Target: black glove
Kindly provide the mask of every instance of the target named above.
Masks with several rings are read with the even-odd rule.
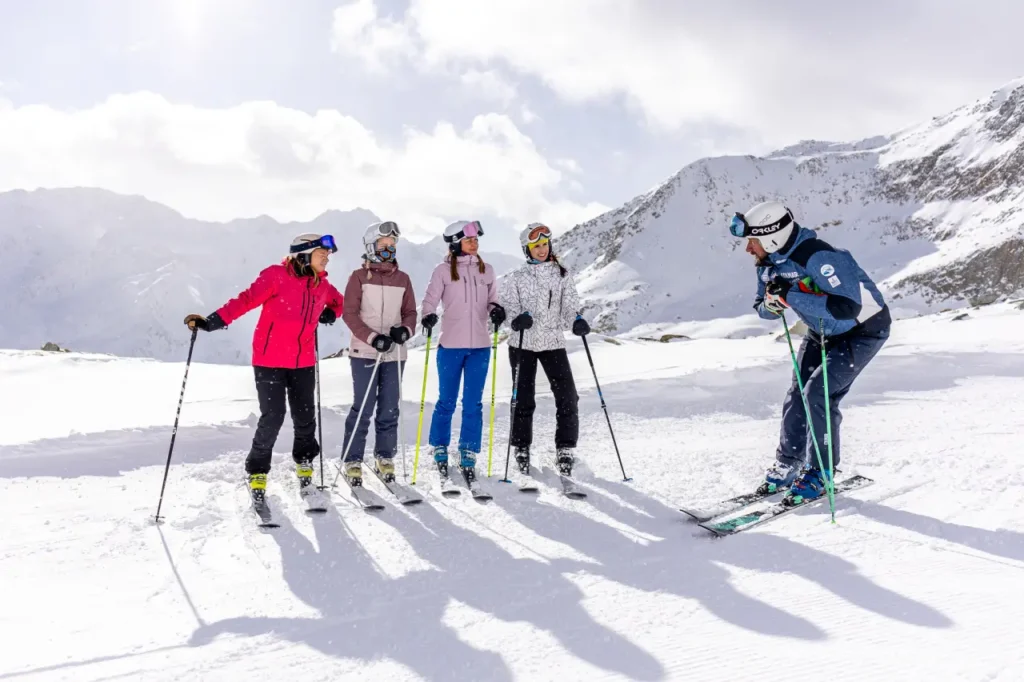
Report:
[[[490,319],[495,328],[500,327],[506,318],[506,312],[502,306],[498,304],[492,304],[492,307],[489,312]]]
[[[514,318],[510,324],[512,330],[517,331],[524,331],[530,329],[533,325],[533,320],[531,316],[528,312],[524,312]]]
[[[432,313],[423,317],[421,321],[423,327],[429,331],[436,325],[438,321],[438,317],[436,313]]]
[[[789,292],[791,287],[790,283],[780,278],[776,278],[766,286],[764,305],[767,310],[778,315],[783,313],[785,309],[789,307],[785,299]]]
[[[337,315],[333,309],[326,307],[322,312],[319,318],[319,322],[323,324],[331,325],[337,321]]]
[[[220,330],[227,326],[216,311],[207,317],[196,314],[187,315],[184,321],[185,325],[192,329],[198,329],[209,332]]]
[[[578,316],[572,326],[572,333],[578,336],[583,336],[590,333],[591,329],[588,323],[582,316]]]
[[[391,340],[395,343],[400,345],[405,343],[409,338],[410,335],[408,330],[403,326],[393,326],[390,330],[389,335]]]
[[[391,348],[393,344],[392,340],[389,336],[382,334],[377,334],[374,338],[371,344],[373,348],[379,352],[384,353],[388,352]]]

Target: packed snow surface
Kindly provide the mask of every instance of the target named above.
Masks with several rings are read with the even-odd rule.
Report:
[[[859,472],[875,484],[838,499],[835,525],[825,502],[729,538],[713,538],[678,511],[678,506],[710,503],[754,488],[773,456],[791,364],[780,326],[759,332],[749,319],[703,327],[694,339],[671,342],[588,338],[630,483],[623,480],[584,349],[575,337],[569,348],[581,397],[580,472],[587,500],[564,498],[553,471],[554,406],[549,394],[540,396],[535,424],[539,496],[499,482],[504,473],[511,375],[505,346],[499,349],[495,446],[489,479],[486,443],[478,469],[494,500],[442,499],[425,446],[416,481],[426,501],[417,507],[396,506],[374,478],[366,480],[389,504],[383,512],[367,513],[354,504],[342,483],[327,514],[312,516],[301,508],[290,460],[291,429],[287,421],[277,445],[268,491],[282,527],[260,532],[247,514],[241,467],[258,413],[251,368],[192,362],[159,526],[153,522],[185,364],[97,355],[0,351],[0,596],[0,680],[757,680],[817,677],[830,680],[1024,680],[1024,476],[1020,463],[1024,415],[1024,313],[1011,303],[897,321],[892,338],[844,400],[842,477]],[[323,430],[332,480],[352,391],[347,358],[322,362]],[[403,434],[410,477],[424,361],[421,347],[411,353],[404,382]],[[437,384],[431,357],[423,431],[425,444]],[[220,336],[200,334],[198,344],[217,344]]]

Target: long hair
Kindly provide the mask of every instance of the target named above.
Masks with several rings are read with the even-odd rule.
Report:
[[[309,259],[302,259],[307,262],[303,262],[296,255],[290,255],[285,258],[284,263],[288,265],[295,276],[300,277],[312,278],[314,288],[320,286],[320,276],[307,260]]]
[[[560,262],[557,256],[552,252],[550,252],[548,260],[554,262],[558,267],[560,271],[560,276],[564,278],[567,274],[567,270]]]
[[[452,282],[460,280],[457,268],[457,256],[452,252],[450,262],[450,274]],[[477,254],[478,262],[478,269],[480,274],[484,274],[486,266],[482,258]]]

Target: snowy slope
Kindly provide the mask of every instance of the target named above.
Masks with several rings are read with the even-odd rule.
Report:
[[[50,341],[75,350],[178,360],[187,354],[187,337],[180,334],[182,318],[190,312],[208,314],[250,284],[262,268],[281,261],[293,237],[304,232],[331,233],[339,240],[340,251],[332,257],[329,273],[337,286],[343,288],[351,270],[358,267],[363,229],[377,218],[370,211],[327,212],[309,223],[278,223],[268,217],[219,223],[191,220],[158,203],[95,189],[70,189],[0,192],[0,302],[10,323],[0,326],[0,347],[31,349]],[[255,312],[237,321],[226,341],[197,347],[197,360],[245,364],[251,359],[251,334],[259,314]],[[440,238],[424,244],[401,241],[398,262],[411,276],[418,299],[422,296],[432,269],[446,253]],[[342,323],[324,331],[323,352],[336,352],[348,340],[347,328]],[[484,253],[501,273],[519,262],[503,253],[491,256]]]
[[[1024,181],[1024,82],[1022,78],[994,92],[991,96],[906,130],[853,143],[805,142],[761,158],[746,156],[709,158],[692,163],[664,183],[615,210],[578,226],[557,241],[556,248],[579,274],[579,285],[597,329],[623,332],[641,324],[662,324],[730,317],[750,312],[755,281],[750,257],[742,252],[743,244],[728,234],[727,224],[734,211],[744,211],[758,201],[778,197],[794,211],[798,221],[838,247],[848,248],[883,288],[898,315],[1006,299],[1024,291]]]
[[[1024,422],[1024,316],[1019,303],[898,321],[891,340],[845,401],[843,470],[872,476],[877,483],[838,502],[837,525],[829,524],[826,506],[803,510],[735,538],[711,540],[676,511],[676,504],[709,502],[753,487],[774,450],[781,401],[789,381],[788,351],[773,335],[664,344],[590,337],[594,358],[631,483],[623,483],[585,355],[576,339],[569,348],[581,395],[581,450],[592,473],[582,472],[589,500],[572,502],[557,493],[551,465],[554,405],[548,395],[539,400],[535,443],[544,484],[538,499],[501,484],[510,379],[507,355],[501,351],[492,503],[439,499],[434,474],[420,461],[426,504],[368,515],[339,493],[330,512],[314,519],[300,510],[289,464],[290,427],[283,429],[271,478],[271,498],[285,520],[280,529],[260,534],[248,524],[240,478],[257,408],[249,370],[193,363],[160,527],[151,524],[181,383],[183,363],[4,350],[0,355],[0,512],[6,520],[1,538],[0,680],[300,680],[786,680],[826,665],[828,680],[1020,680],[1024,675],[1019,625],[1024,616],[1024,479],[1017,456]],[[323,362],[324,437],[335,458],[351,396],[347,360]],[[404,443],[413,444],[424,355],[414,350],[404,384]],[[427,401],[437,394],[431,371]]]

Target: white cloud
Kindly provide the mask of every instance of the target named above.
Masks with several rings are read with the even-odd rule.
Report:
[[[516,87],[505,79],[500,73],[492,69],[483,71],[473,68],[463,72],[460,78],[461,82],[471,91],[479,97],[500,102],[503,107],[507,107],[517,95]]]
[[[502,67],[539,80],[569,103],[594,103],[622,99],[658,131],[717,129],[737,151],[750,151],[751,138],[775,145],[803,138],[847,139],[888,132],[956,107],[1017,76],[1024,56],[1016,31],[1024,18],[1024,4],[984,0],[959,5],[922,0],[895,3],[877,0],[843,4],[806,2],[652,3],[609,0],[412,0],[401,24],[415,50],[416,68],[457,69]]]
[[[333,14],[332,33],[332,51],[353,57],[365,64],[370,69],[377,72],[387,71],[391,63],[398,58],[412,56],[416,52],[411,31],[406,24],[394,21],[386,17],[379,17],[374,0],[355,0],[336,9]]]
[[[227,109],[207,109],[172,103],[150,92],[115,96],[89,109],[65,113],[45,106],[16,107],[0,102],[0,191],[18,188],[94,186],[129,194],[139,194],[176,208],[187,216],[217,220],[264,214],[283,220],[306,220],[329,208],[347,209],[361,207],[399,219],[411,233],[433,232],[454,216],[485,214],[516,222],[534,220],[537,215],[554,216],[568,226],[608,209],[600,204],[581,205],[565,197],[571,183],[560,168],[566,161],[549,162],[507,116],[492,113],[477,116],[465,131],[443,122],[430,131],[406,129],[401,145],[386,146],[358,121],[335,110],[320,110],[314,116],[268,102],[251,102]]]
[[[520,112],[520,116],[522,123],[527,125],[536,121],[539,120],[539,116],[525,103],[521,107]]]

